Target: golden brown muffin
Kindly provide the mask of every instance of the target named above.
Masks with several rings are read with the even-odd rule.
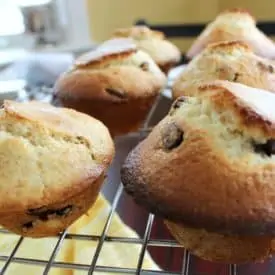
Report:
[[[257,55],[268,58],[273,59],[275,58],[275,45],[273,41],[269,38],[261,31],[257,28],[255,19],[251,15],[248,11],[240,9],[234,9],[230,10],[227,10],[218,15],[216,19],[212,22],[208,24],[204,30],[200,35],[195,41],[187,53],[187,57],[191,59],[197,55],[209,44],[217,42],[226,41],[239,40],[244,42],[250,46]]]
[[[0,181],[1,185],[0,192],[0,224],[17,234],[34,237],[41,237],[55,235],[63,230],[89,209],[96,199],[105,176],[106,171],[114,155],[114,145],[107,128],[98,120],[70,109],[57,108],[47,104],[35,102],[25,103],[18,103],[6,100],[0,112]]]
[[[274,186],[275,176],[275,95],[270,92],[227,81],[218,81],[198,87],[200,96],[194,97],[181,97],[174,103],[168,116],[163,119],[153,130],[148,137],[133,150],[127,158],[121,172],[125,189],[138,203],[154,213],[177,224],[186,226],[182,231],[193,235],[192,228],[199,229],[232,237],[224,241],[238,247],[238,237],[244,237],[245,242],[253,240],[252,246],[258,247],[260,243],[254,243],[254,236],[257,242],[259,236],[267,237],[263,243],[264,247],[248,253],[246,257],[242,254],[243,250],[236,250],[234,255],[230,254],[226,255],[217,250],[218,256],[214,254],[206,247],[210,244],[201,242],[201,247],[195,247],[195,242],[188,237],[181,242],[198,255],[207,259],[229,262],[238,262],[261,259],[268,255],[267,251],[271,251],[271,236],[275,234],[275,190]],[[210,251],[208,255],[203,255],[203,251]],[[193,233],[199,237],[201,232]],[[180,235],[176,228],[176,236]]]
[[[252,87],[259,88],[275,92],[275,71],[274,64],[269,60],[255,55],[251,48],[244,43],[239,41],[232,41],[228,42],[223,42],[215,43],[210,45],[188,64],[180,76],[175,82],[172,89],[173,98],[175,99],[183,95],[193,96],[197,90],[196,85],[201,85],[203,81],[226,80],[241,83]]]
[[[133,26],[135,27],[125,28],[119,29],[114,32],[114,37],[128,37],[134,39],[135,43],[136,43],[138,48],[143,51],[149,54],[156,63],[161,69],[165,73],[167,74],[171,68],[178,64],[181,58],[181,53],[179,49],[173,44],[170,41],[166,40],[164,33],[158,31],[154,31],[145,26]]]
[[[275,239],[270,236],[249,236],[227,235],[210,232],[203,229],[199,229],[188,227],[166,220],[165,223],[171,233],[180,244],[186,249],[191,251],[195,255],[209,261],[227,263],[244,263],[253,261],[260,262],[275,253]]]
[[[116,39],[105,42],[97,49],[84,55],[77,59],[72,69],[61,76],[55,86],[55,92],[56,96],[61,102],[65,106],[90,115],[102,121],[109,129],[112,135],[121,135],[138,129],[146,117],[160,91],[165,84],[166,78],[148,54],[138,50],[131,39]]]

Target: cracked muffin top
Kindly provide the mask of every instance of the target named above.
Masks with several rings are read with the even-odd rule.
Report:
[[[193,86],[198,85],[205,81],[224,80],[241,83],[255,88],[259,88],[275,92],[275,73],[274,64],[268,59],[257,56],[248,45],[241,41],[228,41],[224,42],[214,43],[208,46],[188,64],[180,76],[175,82],[173,86],[173,97],[176,98],[183,95],[193,96],[198,90]]]
[[[275,189],[274,185],[275,177],[275,95],[267,91],[249,87],[242,84],[225,81],[215,81],[198,87],[202,96],[192,97],[179,97],[173,105],[170,112],[135,149],[128,156],[122,169],[122,181],[125,185],[125,189],[138,203],[154,213],[172,221],[191,227],[204,229],[215,232],[250,235],[275,234]]]
[[[250,46],[257,55],[268,58],[273,59],[275,58],[275,45],[273,41],[268,37],[259,29],[257,28],[255,19],[247,10],[241,9],[231,9],[223,12],[219,14],[213,22],[209,23],[203,31],[198,37],[193,44],[187,53],[187,57],[191,59],[200,53],[209,44],[218,42],[225,41],[239,40],[244,42]]]
[[[0,112],[0,161],[1,165],[0,172],[0,212],[11,211],[33,208],[53,203],[61,199],[68,199],[74,194],[88,187],[87,184],[91,184],[91,180],[95,180],[102,175],[112,160],[114,153],[113,142],[106,127],[100,121],[81,113],[65,108],[57,108],[48,104],[36,102],[20,103],[6,100]]]
[[[167,40],[163,32],[153,30],[145,26],[133,26],[133,27],[117,29],[114,33],[114,37],[127,38],[132,38],[136,44],[139,49],[149,54],[152,58],[160,67],[164,66],[168,63],[175,64],[179,62],[181,58],[181,53],[179,49],[172,43],[168,40]]]
[[[150,56],[146,53],[138,49],[132,39],[124,38],[117,38],[105,42],[96,49],[85,54],[79,57],[71,69],[60,77],[55,86],[55,93],[62,97],[94,99],[98,100],[119,102],[134,98],[142,98],[158,94],[160,90],[165,84],[166,78]]]

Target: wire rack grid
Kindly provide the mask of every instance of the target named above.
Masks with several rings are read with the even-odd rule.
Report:
[[[16,254],[23,242],[24,238],[20,237],[9,255],[0,255],[0,262],[4,262],[0,274],[7,274],[8,267],[13,263],[40,266],[44,268],[42,275],[50,274],[49,273],[52,268],[79,270],[86,272],[85,274],[89,274],[105,272],[115,274],[142,274],[147,275],[162,274],[204,275],[215,275],[217,274],[203,272],[194,274],[190,268],[190,262],[192,257],[188,251],[184,250],[181,271],[177,272],[167,271],[146,270],[142,268],[145,254],[148,248],[156,247],[157,248],[163,247],[174,248],[180,248],[180,245],[176,241],[168,239],[151,239],[151,232],[155,219],[154,214],[149,214],[146,224],[144,235],[139,238],[115,237],[108,236],[108,230],[111,225],[113,217],[123,192],[123,187],[120,181],[111,205],[109,214],[104,226],[103,230],[100,235],[71,234],[66,231],[56,237],[56,242],[54,247],[48,260],[32,259],[21,257],[17,257]],[[137,244],[141,245],[141,248],[136,268],[128,268],[109,266],[101,266],[97,264],[104,243],[114,243]],[[66,239],[88,241],[97,241],[96,251],[89,264],[69,263],[60,261],[56,261],[56,257]],[[132,133],[138,135],[142,138],[150,132],[149,122],[155,111],[158,105],[159,99],[158,99],[152,108],[142,129],[137,133]],[[237,275],[237,269],[236,265],[226,265],[226,275]],[[39,99],[43,98],[42,94],[48,97],[50,92],[46,89],[36,91],[36,95]],[[13,234],[4,229],[0,229],[0,234],[10,235]],[[24,99],[22,101],[29,100],[25,93]]]

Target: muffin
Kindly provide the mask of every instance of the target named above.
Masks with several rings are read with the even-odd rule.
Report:
[[[54,87],[54,92],[56,97],[62,105],[90,115],[102,121],[109,129],[112,135],[122,135],[137,130],[145,119],[166,81],[166,77],[161,71],[148,54],[138,50],[136,46],[131,39],[114,39],[104,43],[95,50],[88,53],[78,58],[72,68],[61,76]]]
[[[1,118],[0,125],[0,160],[1,164],[0,173],[0,224],[12,232],[25,236],[34,237],[42,237],[55,235],[62,231],[88,210],[92,206],[96,199],[104,179],[108,167],[114,156],[114,145],[107,128],[98,120],[70,109],[54,107],[48,104],[36,102],[22,103],[5,101],[0,113]]]
[[[240,264],[250,262],[260,262],[274,254],[275,248],[275,239],[270,236],[247,236],[229,235],[210,232],[204,229],[200,229],[189,227],[166,220],[165,223],[170,232],[179,243],[183,245],[183,247],[202,259],[214,262]]]
[[[203,81],[226,80],[241,83],[252,87],[259,88],[275,92],[275,73],[274,64],[268,59],[257,56],[252,50],[252,49],[243,42],[239,41],[226,41],[212,44],[208,46],[195,58],[188,64],[180,76],[175,82],[172,89],[172,93],[174,99],[180,96],[185,95],[192,96],[198,90],[193,86],[200,85]]]
[[[138,203],[157,215],[168,220],[168,227],[179,242],[197,256],[209,260],[230,263],[237,263],[261,260],[274,252],[275,216],[274,184],[275,178],[275,117],[274,113],[275,95],[267,91],[249,87],[242,84],[225,81],[217,81],[197,87],[199,96],[193,97],[180,97],[173,105],[170,112],[153,130],[146,139],[139,144],[128,156],[122,168],[121,175],[125,189]]]
[[[179,63],[181,59],[181,53],[179,49],[175,45],[168,41],[163,33],[159,31],[155,31],[145,26],[132,26],[134,27],[117,29],[114,33],[114,37],[127,38],[132,38],[136,43],[138,48],[143,51],[149,54],[152,58],[165,74],[168,74],[169,70]]]
[[[273,41],[265,35],[262,31],[257,28],[255,19],[251,15],[248,11],[240,9],[233,9],[231,10],[227,10],[218,15],[216,19],[212,22],[208,24],[204,30],[195,41],[187,53],[187,58],[192,59],[202,51],[207,45],[212,43],[224,41],[239,40],[243,41],[250,46],[257,55],[268,58],[273,59],[275,58],[275,45]]]

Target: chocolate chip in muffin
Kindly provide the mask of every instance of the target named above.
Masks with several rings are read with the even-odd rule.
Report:
[[[255,152],[258,153],[264,154],[268,156],[272,156],[271,155],[275,154],[275,139],[269,139],[266,143],[262,144],[258,144],[254,142],[253,144]]]
[[[144,71],[148,71],[149,69],[149,63],[148,62],[144,62],[140,64],[140,68]]]
[[[28,222],[24,224],[23,225],[23,229],[25,229],[25,230],[33,228],[33,221],[29,221],[31,222]]]
[[[239,73],[235,73],[234,75],[233,82],[236,82],[238,79],[240,75]]]
[[[266,71],[270,73],[274,73],[274,68],[273,66],[269,64],[270,65],[265,64],[262,62],[258,62],[257,64],[261,70],[262,70]]]
[[[56,210],[56,215],[59,216],[65,216],[71,212],[72,210],[72,205],[69,205],[60,209]]]
[[[60,217],[65,216],[71,212],[72,210],[72,205],[69,205],[59,209],[46,209],[46,207],[42,207],[35,209],[29,209],[28,212],[29,215],[38,217],[39,220],[45,221],[49,220],[49,217],[53,215],[59,216]]]
[[[165,126],[161,134],[162,143],[165,149],[168,150],[172,150],[178,147],[182,142],[184,138],[184,132],[174,123],[172,123]]]
[[[123,91],[116,89],[110,88],[106,88],[105,91],[109,94],[113,96],[117,97],[121,99],[125,99],[126,97],[125,91],[124,93]]]
[[[38,216],[48,210],[46,208],[45,206],[41,206],[43,207],[28,209],[27,212],[29,215]]]
[[[170,110],[169,115],[173,115],[175,110],[176,110],[185,102],[186,98],[187,97],[182,96],[178,98],[177,98],[172,105]]]

